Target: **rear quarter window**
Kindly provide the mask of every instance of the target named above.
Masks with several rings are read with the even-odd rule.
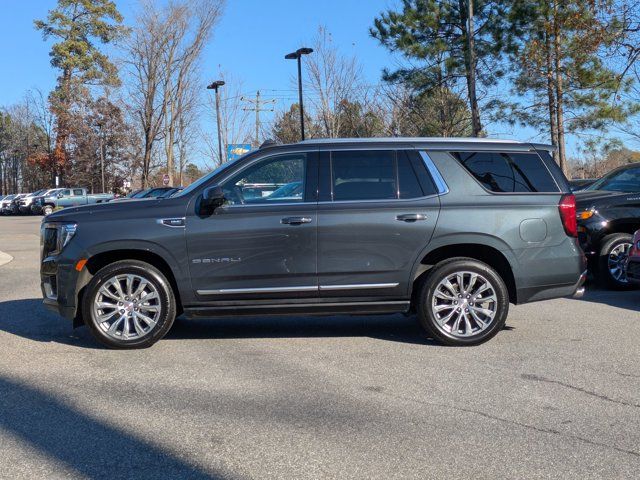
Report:
[[[450,152],[463,166],[473,176],[489,191],[499,193],[553,193],[561,191],[549,170],[537,153],[489,152]]]

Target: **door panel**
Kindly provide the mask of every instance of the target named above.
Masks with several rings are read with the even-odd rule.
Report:
[[[406,297],[409,277],[417,256],[430,241],[438,219],[440,203],[424,165],[404,152],[386,151],[346,151],[323,154],[320,172],[320,197],[324,200],[318,204],[318,269],[320,297]],[[416,172],[415,167],[419,165],[425,172]]]
[[[419,200],[361,203],[347,203],[319,204],[318,209],[318,270],[321,296],[404,296],[407,292],[409,276],[415,259],[429,242],[436,224],[439,212],[439,198],[433,197]],[[396,218],[408,214],[424,215],[424,220],[403,221]]]
[[[193,288],[202,296],[210,300],[219,300],[239,295],[262,296],[268,293],[270,297],[279,298],[317,295],[316,261],[316,240],[317,228],[315,204],[306,205],[277,205],[262,207],[229,206],[220,208],[209,218],[191,217],[187,219],[187,239]],[[311,219],[308,223],[292,224],[282,223],[283,219],[293,216]],[[309,289],[291,290],[292,295],[284,289],[292,287],[313,287]],[[279,296],[276,289],[282,289],[283,293]],[[258,289],[273,289],[268,291]]]
[[[186,218],[186,228],[192,286],[200,300],[207,301],[278,298],[314,298],[318,296],[317,279],[317,208],[316,197],[317,161],[314,154],[284,154],[257,161],[248,166],[241,167],[221,184],[228,202],[209,216],[204,217],[194,214]]]

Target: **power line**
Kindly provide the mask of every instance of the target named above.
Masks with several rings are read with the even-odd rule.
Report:
[[[260,119],[260,112],[273,112],[275,108],[262,108],[262,106],[271,104],[272,105],[276,103],[276,99],[265,100],[261,99],[261,95],[259,89],[256,93],[256,97],[254,98],[241,97],[239,100],[247,102],[254,106],[250,108],[243,108],[242,111],[255,111],[256,118],[255,122],[256,134],[255,139],[257,148],[259,145]]]

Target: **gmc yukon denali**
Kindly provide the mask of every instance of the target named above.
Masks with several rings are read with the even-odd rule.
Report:
[[[312,140],[290,145],[269,145],[226,164],[197,181],[174,197],[68,208],[44,218],[41,229],[41,283],[45,305],[79,325],[86,324],[98,341],[112,348],[138,348],[151,346],[168,332],[176,316],[267,315],[308,315],[414,313],[430,337],[447,345],[475,345],[490,339],[503,328],[511,304],[582,294],[586,262],[577,241],[575,201],[565,177],[553,161],[548,146],[499,140],[403,138],[399,139],[370,139]],[[254,185],[272,186],[258,195]]]

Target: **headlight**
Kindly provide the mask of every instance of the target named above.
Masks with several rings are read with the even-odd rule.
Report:
[[[578,214],[577,216],[579,220],[586,220],[592,217],[596,212],[595,207],[590,208],[579,213]]]
[[[58,251],[62,251],[62,249],[66,246],[76,233],[77,224],[73,223],[66,224],[62,224],[58,225]]]

